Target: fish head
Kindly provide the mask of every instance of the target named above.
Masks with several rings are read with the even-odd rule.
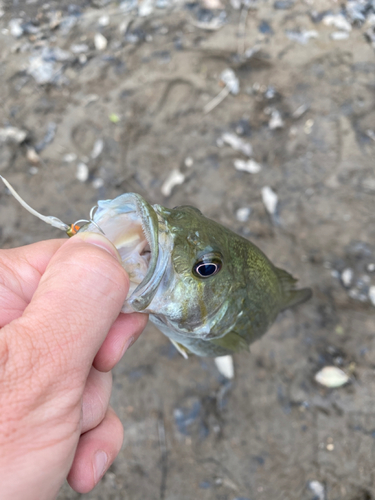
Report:
[[[234,291],[238,288],[239,276],[235,276],[235,269],[225,228],[204,216],[197,208],[185,206],[169,209],[159,205],[152,206],[138,194],[127,193],[113,200],[99,201],[97,210],[91,223],[85,226],[84,230],[96,231],[100,230],[113,242],[121,257],[123,266],[129,275],[131,285],[122,312],[143,312],[152,314],[169,329],[189,337],[207,339],[223,336],[233,326],[240,311],[240,305],[234,307]]]
[[[233,326],[240,307],[234,307],[232,294],[239,284],[234,272],[233,260],[227,236],[227,230],[213,221],[203,216],[199,210],[190,206],[184,206],[168,209],[158,205],[153,206],[159,218],[159,230],[167,232],[171,245],[170,260],[158,288],[148,308],[149,312],[157,316],[167,327],[187,336],[208,339],[222,336]]]

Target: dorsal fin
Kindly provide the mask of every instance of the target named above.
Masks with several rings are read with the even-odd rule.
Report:
[[[296,291],[295,286],[298,280],[296,279],[286,271],[279,268],[275,268],[275,272],[277,276],[282,289],[283,297],[283,305],[281,310],[297,305],[306,301],[311,298],[312,294],[312,290],[309,288],[305,288],[297,290]]]

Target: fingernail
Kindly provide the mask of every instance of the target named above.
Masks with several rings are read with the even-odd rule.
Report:
[[[83,241],[87,243],[92,244],[101,248],[105,250],[117,259],[121,264],[121,258],[117,250],[111,242],[107,238],[100,234],[91,232],[83,232],[76,235],[73,237],[75,238],[79,237]]]
[[[126,351],[132,346],[135,341],[135,337],[133,336],[126,341],[123,347],[120,358],[121,359]]]
[[[106,453],[105,452],[100,450],[95,453],[93,461],[94,476],[94,480],[97,484],[101,478],[104,474],[106,470],[108,461],[108,457]]]

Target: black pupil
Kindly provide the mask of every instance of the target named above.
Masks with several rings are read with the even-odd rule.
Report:
[[[197,266],[196,271],[197,273],[203,277],[207,277],[210,276],[215,273],[218,267],[216,264],[210,263],[206,263],[208,264],[201,264]]]

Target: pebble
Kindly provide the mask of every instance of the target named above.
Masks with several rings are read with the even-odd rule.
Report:
[[[293,112],[292,117],[296,119],[300,118],[309,108],[309,106],[305,104],[303,104],[300,106]]]
[[[260,164],[255,161],[251,159],[246,161],[241,159],[235,159],[234,162],[234,167],[239,171],[244,171],[253,174],[255,174],[261,171],[262,167]]]
[[[101,178],[95,178],[92,183],[92,186],[96,189],[98,189],[104,186],[104,180]]]
[[[324,484],[318,481],[314,480],[308,483],[308,488],[312,491],[314,495],[316,500],[325,500],[325,489]]]
[[[270,130],[272,130],[282,128],[284,127],[284,122],[282,118],[281,113],[277,110],[272,110],[271,115],[268,126],[269,126]]]
[[[185,167],[190,168],[193,166],[194,162],[193,158],[189,157],[186,157],[188,158],[185,158],[184,163]]]
[[[229,379],[233,379],[234,377],[234,367],[233,358],[231,355],[221,356],[215,358],[215,363],[220,374],[224,376],[225,378]]]
[[[326,387],[333,388],[341,387],[349,381],[348,375],[342,370],[334,366],[326,366],[315,375],[315,380],[322,385]]]
[[[94,159],[98,158],[99,156],[102,152],[104,147],[104,143],[103,139],[97,139],[94,144],[93,149],[91,153],[91,158]]]
[[[225,84],[228,89],[233,95],[237,95],[239,92],[239,81],[233,70],[229,68],[227,68],[222,72],[220,76],[220,80]]]
[[[248,207],[243,207],[236,210],[236,219],[241,222],[245,222],[249,219],[251,211],[252,210]]]
[[[20,38],[23,34],[24,31],[22,27],[22,23],[23,23],[22,19],[18,18],[10,20],[8,25],[11,35],[15,37],[16,38]]]
[[[20,129],[16,127],[8,126],[10,127],[1,128],[0,131],[0,142],[11,142],[15,143],[20,144],[25,140],[28,134],[28,132],[24,130]]]
[[[98,24],[103,27],[105,27],[109,25],[110,23],[110,19],[108,15],[102,15],[98,20]]]
[[[87,44],[83,43],[79,44],[72,44],[70,48],[70,51],[75,54],[80,54],[85,53],[89,51],[89,47]]]
[[[81,162],[77,165],[76,178],[76,179],[83,183],[84,182],[86,182],[89,176],[89,169],[87,165],[85,163]]]
[[[172,170],[167,178],[164,182],[161,188],[161,193],[166,197],[170,196],[174,187],[181,184],[185,181],[185,175],[177,169],[173,169],[175,170]]]
[[[367,271],[370,272],[374,272],[375,270],[375,263],[371,263],[367,265]]]
[[[29,162],[35,165],[40,163],[40,158],[34,148],[28,148],[27,150],[26,157]]]
[[[287,36],[290,40],[295,41],[299,43],[304,45],[307,44],[310,39],[315,39],[319,37],[319,35],[317,31],[313,30],[305,30],[300,32],[298,31],[287,30],[286,33]]]
[[[253,150],[251,144],[245,141],[237,135],[236,134],[227,132],[222,135],[221,140],[226,144],[230,145],[234,150],[242,152],[245,155],[249,157],[252,156]]]
[[[348,32],[339,31],[331,33],[330,38],[335,41],[347,40],[349,38],[349,34]]]
[[[77,155],[74,153],[68,153],[64,155],[63,160],[65,162],[70,163],[76,160],[77,159]]]
[[[150,15],[153,11],[154,9],[153,0],[143,0],[142,3],[139,4],[138,9],[138,15],[141,17],[146,17]]]
[[[278,197],[276,193],[268,186],[266,186],[262,188],[262,199],[264,204],[267,211],[270,215],[274,215],[276,211],[278,203]]]
[[[108,42],[106,38],[100,33],[96,33],[94,37],[94,44],[96,49],[100,51],[105,50],[107,46]]]
[[[352,269],[348,268],[346,268],[341,274],[341,279],[344,286],[349,288],[351,286],[353,279],[354,274]]]
[[[375,307],[375,286],[371,286],[369,289],[368,295],[370,300],[373,306],[374,305]]]
[[[341,14],[329,14],[323,17],[323,23],[327,26],[332,26],[340,30],[349,32],[353,29],[349,21]]]
[[[34,166],[33,166],[29,168],[29,172],[31,175],[35,175],[37,174],[39,170],[38,167]]]

